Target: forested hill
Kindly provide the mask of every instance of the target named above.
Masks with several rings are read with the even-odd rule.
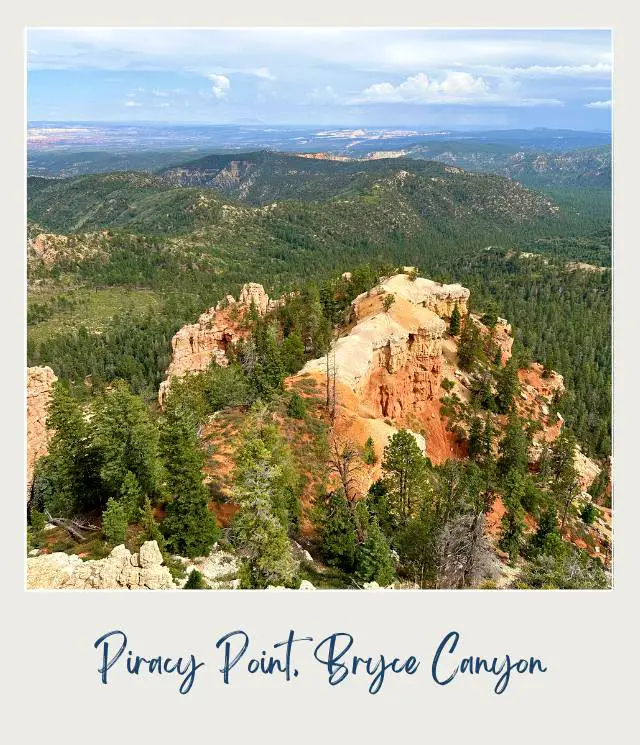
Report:
[[[315,231],[320,234],[340,222],[349,233],[349,225],[366,234],[370,223],[378,230],[410,233],[427,226],[443,231],[485,225],[498,226],[554,217],[558,210],[549,197],[523,188],[520,184],[494,175],[471,173],[437,163],[393,160],[372,163],[347,163],[283,156],[267,156],[265,162],[258,160],[233,161],[218,169],[204,167],[213,162],[205,158],[201,167],[168,172],[161,176],[130,172],[89,175],[66,179],[28,178],[28,218],[50,230],[68,232],[106,228],[123,228],[149,233],[177,234],[218,225],[225,220],[225,213],[233,212],[235,221],[255,220],[268,214],[287,215],[286,220],[311,224],[318,217]],[[232,201],[266,204],[266,210],[248,210]],[[194,182],[201,181],[198,187],[175,185]],[[315,204],[311,209],[304,202]]]
[[[260,151],[246,154],[218,154],[210,155],[162,170],[160,174],[174,185],[216,188],[231,197],[254,204],[264,204],[276,200],[296,199],[308,201],[336,198],[353,195],[369,188],[379,180],[391,178],[400,171],[407,171],[415,178],[446,178],[452,181],[462,181],[450,177],[460,173],[460,169],[453,170],[445,165],[427,160],[421,161],[393,158],[378,160],[337,160],[330,157],[307,157],[293,154]]]
[[[580,148],[565,152],[546,152],[517,149],[504,144],[468,143],[457,141],[422,144],[411,148],[407,154],[410,158],[424,158],[456,166],[473,171],[493,173],[514,179],[531,188],[568,187],[574,188],[611,189],[612,176],[611,145],[586,148]]]

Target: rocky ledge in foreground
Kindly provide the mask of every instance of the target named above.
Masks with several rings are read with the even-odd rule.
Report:
[[[62,553],[55,553],[27,558],[27,589],[171,589],[176,587],[168,568],[163,565],[163,558],[156,541],[148,541],[141,546],[138,553],[132,553],[122,545],[116,546],[105,559],[83,561],[79,556]]]

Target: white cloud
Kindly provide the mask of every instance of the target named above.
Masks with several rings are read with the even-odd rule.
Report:
[[[153,90],[151,95],[158,97],[168,97],[169,95],[166,91],[158,90]]]
[[[171,104],[167,102],[163,102],[161,103],[160,104],[160,108],[168,108],[172,105]]]
[[[212,74],[207,77],[213,82],[211,91],[215,99],[224,99],[228,95],[231,85],[229,78],[223,75],[216,74]]]
[[[486,73],[500,76],[505,75],[519,77],[537,78],[552,77],[574,77],[578,76],[597,77],[609,77],[612,73],[612,65],[607,63],[599,62],[595,64],[563,65],[546,66],[542,65],[534,65],[523,67],[506,67],[482,66],[481,69]]]
[[[468,101],[486,96],[489,91],[489,86],[483,78],[473,76],[466,72],[448,72],[443,80],[439,81],[431,78],[425,73],[420,72],[396,86],[388,82],[374,84],[365,89],[357,100],[358,103],[373,103],[377,102],[388,103],[408,102],[413,103]]]
[[[608,109],[612,107],[612,100],[608,100],[604,101],[596,101],[590,102],[585,104],[585,107],[595,109]]]
[[[124,102],[124,106],[129,107],[139,107],[142,105],[141,104],[135,101],[128,99],[130,100],[128,100]]]
[[[359,96],[341,101],[348,104],[403,103],[408,104],[489,105],[500,105],[512,107],[563,106],[564,102],[556,98],[542,98],[528,97],[521,94],[519,83],[508,78],[500,81],[493,87],[482,77],[476,77],[467,72],[450,71],[440,80],[433,78],[422,72],[409,77],[397,86],[387,82],[374,84],[365,89]]]
[[[261,79],[272,81],[274,81],[277,79],[275,75],[273,75],[267,67],[260,67],[254,69],[248,70],[249,74],[253,75]]]

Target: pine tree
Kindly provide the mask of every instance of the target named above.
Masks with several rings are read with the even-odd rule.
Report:
[[[140,519],[143,531],[142,536],[144,541],[156,541],[161,551],[164,552],[165,544],[165,540],[159,525],[156,521],[150,499],[146,496],[141,510]]]
[[[392,294],[386,294],[383,299],[383,308],[385,313],[388,313],[392,306],[395,302],[395,296]]]
[[[280,347],[280,355],[282,364],[286,373],[290,375],[299,372],[305,363],[305,349],[302,340],[298,331],[294,331],[285,338]]]
[[[189,589],[207,589],[202,573],[196,569],[193,569],[189,574],[187,580],[182,589],[188,590]]]
[[[300,515],[300,497],[302,489],[302,481],[290,449],[273,423],[267,409],[259,404],[255,404],[248,418],[242,443],[236,453],[234,475],[234,484],[242,485],[245,479],[253,479],[253,470],[256,463],[264,459],[273,468],[270,486],[270,502],[272,510],[289,535],[297,532]]]
[[[452,336],[458,336],[460,332],[461,326],[461,316],[457,302],[454,306],[450,319],[449,332]]]
[[[510,418],[506,428],[505,435],[500,445],[500,455],[499,466],[501,473],[506,474],[513,470],[523,473],[527,471],[528,465],[528,451],[529,445],[526,434],[518,417],[514,413]]]
[[[127,472],[133,472],[143,493],[153,494],[158,492],[161,476],[158,455],[158,434],[148,408],[140,398],[132,394],[127,384],[121,380],[113,384],[112,390],[106,393],[91,422],[92,439],[102,458],[100,474],[106,492],[114,496],[119,494]]]
[[[503,500],[506,510],[502,520],[502,532],[499,544],[500,548],[508,553],[511,561],[515,561],[521,550],[524,538],[524,510],[522,505],[527,493],[527,483],[524,474],[518,470],[512,469],[507,474],[503,483]]]
[[[71,396],[69,390],[61,381],[56,381],[53,391],[47,418],[47,427],[53,434],[49,446],[49,454],[37,462],[35,470],[32,491],[33,506],[48,510],[54,516],[69,516],[82,509],[91,508],[98,499],[96,495],[100,495],[98,471],[100,466],[99,455],[91,445],[88,432],[87,422],[79,405]]]
[[[499,372],[497,378],[497,386],[496,400],[498,407],[498,411],[503,414],[508,413],[512,407],[515,396],[518,394],[519,384],[516,364],[512,357],[507,363]]]
[[[304,419],[306,412],[306,407],[304,401],[297,391],[293,391],[289,400],[287,407],[287,415],[296,419]]]
[[[347,572],[352,572],[354,567],[357,538],[356,527],[353,514],[349,504],[342,490],[338,490],[327,495],[325,499],[319,501],[315,511],[314,521],[318,532],[323,559],[328,566],[338,567]]]
[[[458,347],[458,364],[460,368],[466,371],[471,371],[474,365],[481,353],[481,340],[478,328],[468,314],[465,318]]]
[[[128,523],[136,522],[139,519],[143,505],[144,497],[135,475],[128,470],[122,483],[120,491],[120,502],[124,508]]]
[[[374,443],[372,437],[368,437],[364,445],[363,454],[362,458],[365,464],[370,465],[374,465],[376,461],[376,456],[375,452]]]
[[[401,429],[391,437],[384,451],[384,458],[382,466],[389,484],[389,498],[395,512],[401,519],[406,519],[411,513],[414,500],[418,496],[426,465],[425,459],[413,435],[405,429]]]
[[[202,474],[203,456],[198,447],[195,423],[191,415],[185,409],[168,405],[164,420],[161,425],[160,446],[167,474],[166,485],[170,498],[162,528],[167,540],[167,548],[175,553],[189,557],[203,556],[209,553],[213,545],[221,535],[214,516],[208,510],[207,491],[202,482]]]
[[[126,512],[124,508],[117,500],[111,498],[107,501],[107,505],[102,515],[102,528],[107,542],[113,545],[118,545],[124,543],[126,535],[128,524]]]
[[[468,440],[468,454],[470,459],[477,459],[482,453],[483,448],[482,443],[483,428],[482,421],[479,416],[474,416],[471,421]]]
[[[233,497],[239,507],[232,524],[233,541],[243,558],[240,574],[241,585],[246,588],[264,588],[270,585],[292,586],[295,582],[297,565],[293,558],[285,527],[273,511],[272,499],[278,468],[270,463],[271,454],[258,439],[253,445],[253,461],[243,460],[234,473]]]
[[[357,547],[355,573],[358,580],[362,582],[376,582],[382,586],[387,586],[395,580],[395,563],[387,541],[376,521],[372,520],[368,525],[366,539]]]
[[[555,555],[562,549],[562,540],[558,530],[557,511],[554,506],[550,506],[541,514],[536,533],[530,538],[530,545],[534,554],[544,554]]]

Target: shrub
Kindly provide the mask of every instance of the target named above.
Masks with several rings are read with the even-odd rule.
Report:
[[[455,385],[455,382],[447,378],[444,378],[441,382],[441,386],[444,390],[448,392],[452,390]]]
[[[585,524],[591,525],[599,515],[599,511],[598,510],[593,503],[589,502],[584,508],[581,513],[581,517]]]
[[[30,521],[33,532],[37,534],[43,530],[47,522],[45,514],[34,509],[31,512],[31,519]]]
[[[196,569],[193,569],[190,573],[186,582],[183,589],[196,589],[198,590],[207,589],[202,573]]]
[[[295,391],[292,392],[287,408],[287,415],[296,419],[304,419],[306,412],[306,406],[304,401],[300,395]]]

